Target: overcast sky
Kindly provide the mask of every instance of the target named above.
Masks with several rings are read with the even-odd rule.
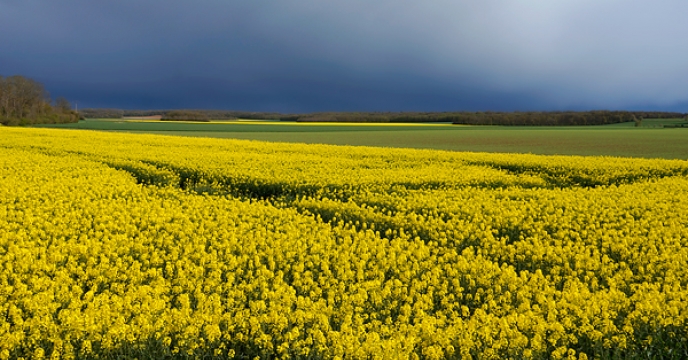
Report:
[[[64,96],[81,107],[107,107],[137,109],[198,108],[293,112],[330,111],[388,111],[649,109],[688,112],[688,1],[682,0],[429,0],[324,1],[308,0],[130,0],[108,1],[78,0],[0,0],[0,76],[23,75],[43,82],[53,97]]]

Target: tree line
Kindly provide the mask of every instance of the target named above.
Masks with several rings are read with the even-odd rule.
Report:
[[[174,110],[166,112],[162,117],[161,120],[168,121],[193,121],[206,122],[210,121],[209,115],[205,111],[183,110]]]
[[[468,113],[460,114],[452,121],[454,124],[483,125],[522,126],[570,126],[603,125],[630,122],[635,122],[638,126],[643,119],[662,119],[681,118],[685,114],[673,112],[624,111],[594,111],[574,112],[524,112],[502,113]]]
[[[130,110],[108,109],[83,109],[82,114],[88,118],[119,118],[133,116],[146,116],[161,115],[163,120],[190,120],[195,121],[249,119],[275,120],[303,122],[341,122],[364,123],[447,123],[473,125],[532,126],[566,126],[601,125],[628,122],[634,122],[638,123],[644,119],[657,119],[681,118],[687,115],[675,112],[641,111],[609,111],[605,110],[585,111],[531,112],[347,112],[327,112],[296,114],[285,114],[270,112],[255,112],[208,110]]]
[[[79,116],[77,112],[71,109],[71,105],[65,98],[59,98],[53,103],[43,85],[37,81],[21,76],[14,76],[6,77],[0,76],[0,124],[7,125],[26,125],[48,123],[63,123],[78,122]]]
[[[563,126],[586,125],[600,125],[630,122],[638,122],[646,118],[680,118],[685,116],[681,113],[671,112],[630,111],[614,111],[598,110],[600,111],[532,112],[411,112],[389,113],[319,113],[300,115],[296,116],[296,121],[303,122],[352,122],[403,123],[407,122],[424,123],[437,122],[458,124],[475,125],[528,126]]]
[[[252,119],[261,120],[281,120],[284,114],[269,112],[253,112],[239,111],[217,110],[185,109],[171,110],[127,110],[107,108],[87,108],[81,110],[80,114],[86,118],[90,118],[117,119],[127,117],[146,117],[159,115],[164,120],[187,120],[204,121],[204,119],[221,120]]]

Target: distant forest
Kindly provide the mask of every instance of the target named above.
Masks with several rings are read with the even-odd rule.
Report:
[[[221,120],[252,119],[269,120],[280,120],[287,115],[277,113],[255,112],[232,111],[214,110],[135,110],[105,109],[101,108],[93,109],[88,108],[80,110],[80,114],[86,118],[92,118],[115,119],[127,117],[140,117],[161,116],[163,120],[190,120],[194,121]]]
[[[71,105],[65,98],[58,98],[54,104],[45,90],[42,84],[31,79],[19,76],[4,77],[0,76],[0,124],[9,126],[17,125],[45,124],[78,122],[79,118],[79,114],[71,109]]]
[[[628,122],[634,122],[638,123],[644,119],[658,119],[681,118],[687,114],[672,112],[640,111],[607,111],[603,110],[593,111],[535,112],[332,112],[297,114],[291,114],[211,110],[131,110],[109,109],[83,109],[80,114],[87,118],[105,118],[142,117],[160,115],[163,120],[190,120],[194,121],[252,119],[274,120],[304,122],[342,122],[365,123],[428,123],[437,122],[473,125],[539,126],[601,125]]]

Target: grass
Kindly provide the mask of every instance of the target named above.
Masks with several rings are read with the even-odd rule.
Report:
[[[685,119],[645,119],[639,128],[630,123],[601,126],[557,127],[530,127],[464,126],[445,124],[359,124],[301,123],[265,121],[221,121],[208,123],[110,120],[85,120],[75,124],[49,125],[43,127],[71,128],[187,136],[244,139],[287,142],[415,148],[424,148],[459,151],[575,155],[596,155],[651,158],[688,159],[688,128],[662,129],[663,126],[685,122]]]
[[[345,124],[323,123],[305,123],[270,121],[253,121],[249,120],[200,122],[133,120],[89,119],[78,123],[62,124],[52,124],[38,125],[42,127],[51,127],[98,130],[119,131],[148,131],[190,132],[199,131],[208,133],[221,132],[320,132],[347,131],[385,131],[424,130],[438,130],[455,128],[456,126],[449,124],[369,124],[353,123]]]

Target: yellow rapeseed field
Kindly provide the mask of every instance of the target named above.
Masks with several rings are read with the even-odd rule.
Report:
[[[0,359],[232,358],[241,359],[547,359],[640,358],[684,359],[688,357],[688,161],[441,152],[437,151],[290,144],[113,133],[2,127],[0,137]]]

